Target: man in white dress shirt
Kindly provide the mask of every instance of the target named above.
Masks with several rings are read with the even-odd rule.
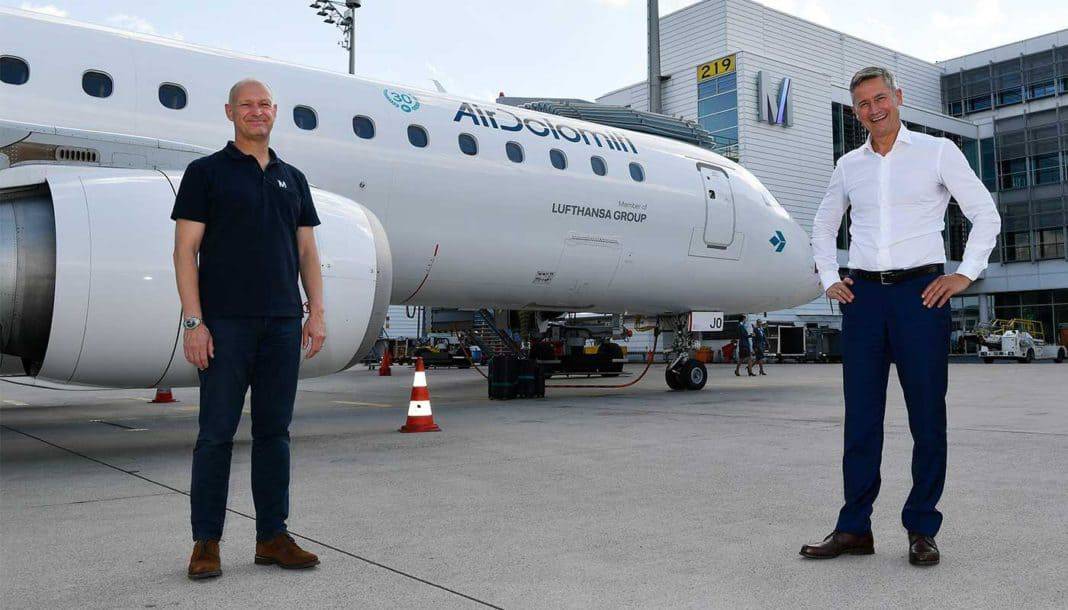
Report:
[[[966,289],[986,266],[1000,228],[1000,218],[991,196],[952,141],[906,130],[898,116],[903,97],[889,70],[873,67],[857,71],[850,83],[854,112],[871,134],[863,146],[844,155],[838,162],[812,225],[814,259],[828,297],[838,301],[842,316],[842,342],[845,414],[843,468],[845,500],[834,531],[821,542],[802,547],[801,556],[826,559],[843,554],[870,554],[874,552],[870,518],[879,487],[886,391],[890,363],[894,362],[904,394],[913,441],[912,468],[913,487],[902,512],[902,522],[908,533],[910,564],[937,565],[940,555],[934,540],[943,520],[936,506],[943,491],[946,469],[946,396],[951,313],[948,299]],[[972,224],[962,261],[955,273],[944,275],[945,257],[942,234],[946,209],[951,195]],[[845,210],[851,210],[849,273],[841,280],[834,241]]]

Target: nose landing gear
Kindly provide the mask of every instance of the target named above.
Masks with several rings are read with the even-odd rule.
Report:
[[[665,372],[665,379],[670,389],[675,390],[689,390],[694,391],[702,389],[707,382],[708,374],[704,363],[690,356],[693,343],[692,335],[689,329],[689,317],[688,314],[667,316],[667,323],[673,335],[672,352],[678,355],[671,360]]]

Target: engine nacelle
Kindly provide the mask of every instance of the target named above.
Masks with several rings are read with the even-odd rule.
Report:
[[[55,381],[114,387],[173,387],[197,385],[196,369],[184,359],[180,323],[181,313],[172,261],[174,224],[169,217],[182,174],[157,171],[47,165],[28,165],[0,170],[0,348],[5,370],[15,356],[28,374]],[[311,189],[322,224],[316,230],[323,272],[328,337],[319,356],[301,362],[300,377],[326,375],[349,367],[370,351],[377,339],[387,311],[392,284],[392,264],[386,232],[373,213],[353,201],[325,191]]]

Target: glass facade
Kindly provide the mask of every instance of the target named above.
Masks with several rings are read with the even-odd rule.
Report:
[[[974,343],[965,343],[963,334],[973,332],[980,321],[979,295],[954,296],[950,300],[952,315],[951,338],[951,353],[974,353],[978,350]]]
[[[701,126],[711,133],[718,146],[730,146],[736,144],[738,140],[737,77],[736,71],[703,81],[698,84],[698,121]]]
[[[863,145],[869,134],[849,106],[832,102],[832,120],[834,161],[836,164],[843,155]],[[944,237],[947,243],[947,253],[950,260],[961,260],[967,235],[971,225],[961,212],[955,201],[951,200],[946,213]],[[951,140],[961,149],[972,168],[979,176],[982,169],[983,156],[979,142],[974,139],[932,128],[916,123],[904,121],[904,125],[909,130]],[[847,210],[838,233],[837,244],[838,249],[849,249],[849,215]]]
[[[994,124],[995,137],[991,139],[991,159],[987,159],[986,142],[982,151],[984,166],[990,164],[996,168],[997,179],[995,185],[999,194],[999,210],[1002,216],[1002,233],[992,259],[1007,263],[1062,259],[1066,257],[1066,243],[1068,196],[1068,114],[1055,108],[996,120]]]
[[[1068,47],[1062,46],[980,67],[944,75],[941,80],[943,108],[946,114],[959,117],[974,113],[1068,93]]]
[[[993,295],[994,307],[994,317],[1001,319],[1023,318],[1042,323],[1046,341],[1056,343],[1062,329],[1068,329],[1068,289],[998,293]]]

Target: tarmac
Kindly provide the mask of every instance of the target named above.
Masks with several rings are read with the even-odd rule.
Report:
[[[293,426],[290,531],[323,561],[313,570],[293,571],[254,565],[254,510],[249,487],[249,420],[244,417],[235,446],[227,527],[222,546],[223,576],[195,583],[184,576],[191,547],[188,498],[191,453],[197,430],[197,390],[175,389],[178,404],[150,404],[151,391],[55,391],[0,383],[0,606],[7,608],[301,607],[418,608],[796,608],[823,607],[1066,608],[1068,596],[1068,364],[979,364],[970,362],[951,364],[949,400],[949,473],[943,501],[942,564],[927,569],[910,566],[899,512],[909,488],[911,443],[900,387],[891,373],[880,497],[873,514],[876,555],[813,562],[797,556],[802,543],[822,539],[833,527],[841,499],[842,390],[840,365],[769,365],[767,377],[735,377],[730,365],[711,365],[708,387],[698,392],[670,392],[657,364],[641,382],[625,391],[549,388],[547,399],[488,401],[485,381],[473,371],[432,369],[427,376],[438,433],[402,434],[412,377],[409,367],[395,367],[391,378],[359,368],[301,383]],[[643,367],[628,365],[626,382]]]

